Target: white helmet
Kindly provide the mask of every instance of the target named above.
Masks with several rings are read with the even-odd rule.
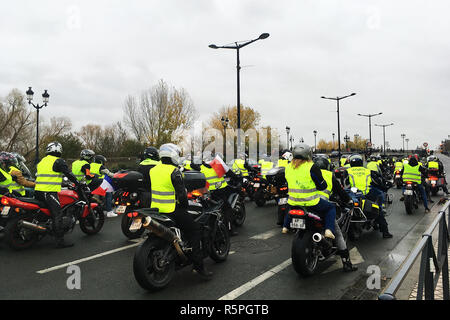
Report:
[[[46,148],[46,154],[56,154],[60,156],[61,156],[62,152],[62,145],[58,142],[52,142],[48,144]]]
[[[170,143],[166,144],[164,144],[160,147],[159,154],[160,158],[169,158],[174,165],[179,165],[180,163],[181,150],[177,145]]]
[[[290,152],[285,152],[282,156],[283,159],[290,161],[292,161],[293,157],[292,153]]]

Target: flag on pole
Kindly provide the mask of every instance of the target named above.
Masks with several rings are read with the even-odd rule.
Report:
[[[215,171],[217,175],[219,178],[225,175],[230,169],[221,158],[217,155],[209,164]]]
[[[111,179],[108,175],[104,175],[106,176],[104,177],[101,185],[96,189],[91,192],[91,194],[95,194],[100,196],[104,196],[109,192],[114,192],[114,187]]]

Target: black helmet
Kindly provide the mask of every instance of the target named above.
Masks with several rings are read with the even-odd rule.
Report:
[[[330,171],[330,163],[326,157],[320,156],[321,157],[317,157],[313,160],[316,165],[321,169]]]
[[[153,160],[160,161],[159,154],[158,150],[154,147],[151,146],[146,148],[143,153],[144,155],[144,159],[149,158]]]
[[[106,157],[105,157],[102,155],[95,155],[94,160],[95,163],[98,163],[104,165],[107,161]]]
[[[294,159],[298,159],[311,160],[312,158],[312,151],[310,147],[306,144],[299,144],[294,146],[292,153]]]
[[[349,161],[351,167],[362,167],[363,165],[363,158],[358,154],[350,156]]]
[[[92,160],[95,155],[95,152],[89,149],[83,149],[80,154],[80,158],[83,160],[89,161],[93,161]]]
[[[6,168],[12,165],[17,167],[18,166],[18,162],[15,156],[12,154],[8,152],[1,152],[0,155],[0,162],[4,164]]]

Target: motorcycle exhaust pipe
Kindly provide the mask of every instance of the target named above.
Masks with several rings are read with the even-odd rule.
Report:
[[[18,227],[21,227],[29,229],[35,231],[39,233],[45,233],[47,232],[47,228],[38,225],[33,223],[28,222],[28,221],[21,220],[17,223]]]
[[[323,234],[318,233],[314,233],[312,237],[312,240],[318,244],[322,246],[326,249],[328,249],[332,247],[332,245],[325,237],[321,235]]]
[[[151,218],[151,217],[146,216],[143,222],[143,226],[158,236],[173,244],[179,256],[186,261],[188,261],[188,259],[183,251],[180,246],[181,239],[170,230],[170,229]]]

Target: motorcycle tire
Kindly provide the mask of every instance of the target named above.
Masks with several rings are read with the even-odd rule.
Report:
[[[22,228],[17,225],[20,220],[25,220],[31,222],[32,220],[31,218],[15,217],[8,221],[4,229],[4,237],[3,241],[5,241],[10,248],[14,250],[22,250],[27,249],[34,245],[39,239],[39,234],[31,230],[22,227]]]
[[[236,205],[235,211],[233,213],[233,222],[235,226],[241,226],[244,224],[246,217],[246,211],[245,204],[242,202],[238,202]]]
[[[258,190],[254,195],[254,200],[257,206],[259,207],[263,207],[265,205],[266,201],[264,194],[264,191],[260,190]]]
[[[135,231],[130,231],[129,229],[132,223],[133,219],[128,217],[125,212],[122,217],[121,224],[121,229],[123,234],[129,239],[136,239],[141,237],[145,230],[144,226]]]
[[[216,262],[222,262],[226,260],[228,256],[230,248],[231,243],[230,242],[230,238],[228,230],[226,226],[221,222],[219,222],[216,229],[215,234],[211,235],[210,254],[209,253],[210,258]]]
[[[313,232],[307,231],[303,233],[297,232],[292,243],[291,254],[293,267],[297,273],[305,277],[311,276],[315,273],[318,263],[319,255],[314,255],[313,248],[313,242],[312,238]]]
[[[144,242],[140,245],[135,253],[133,261],[133,272],[136,280],[141,287],[149,291],[158,291],[166,287],[171,281],[175,272],[175,260],[172,260],[167,264],[161,267],[158,263],[158,259],[171,244],[164,240],[155,236],[151,236]]]
[[[409,215],[413,214],[414,208],[413,197],[409,195],[406,195],[404,198],[404,202],[406,211],[408,215]]]
[[[361,223],[352,223],[349,228],[348,235],[349,240],[353,242],[354,242],[358,241],[362,234],[363,230],[363,224]]]
[[[93,209],[94,216],[90,214],[84,218],[80,218],[79,221],[79,225],[82,232],[88,235],[93,235],[98,233],[102,228],[104,224],[105,218],[105,216],[102,207],[99,206]]]

